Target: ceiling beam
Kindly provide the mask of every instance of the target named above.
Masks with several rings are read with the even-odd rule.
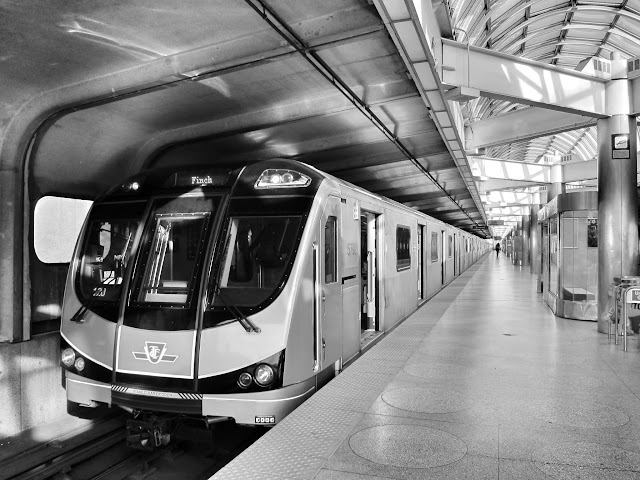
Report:
[[[467,151],[487,147],[504,145],[515,142],[524,141],[596,125],[596,119],[591,117],[536,107],[531,107],[510,112],[505,114],[476,121],[465,127],[465,137],[466,143],[465,147]]]
[[[604,98],[605,80],[561,68],[551,65],[464,44],[442,38],[443,56],[443,83],[451,87],[465,88],[482,96],[572,113],[598,118],[609,117],[605,111]]]
[[[543,164],[534,164],[515,161],[501,160],[483,157],[470,157],[471,168],[474,176],[486,179],[520,180],[529,182],[542,183],[546,184],[551,182],[551,166]]]

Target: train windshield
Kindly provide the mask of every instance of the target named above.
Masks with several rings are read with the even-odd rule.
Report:
[[[218,200],[211,198],[179,198],[172,201],[157,202],[152,213],[149,226],[143,240],[132,299],[136,305],[154,305],[169,304],[179,306],[187,306],[195,288],[200,269],[198,265],[205,248],[205,239],[210,217]]]
[[[102,307],[101,312],[105,317],[114,320],[117,314],[117,305],[120,299],[124,274],[130,259],[132,244],[145,209],[145,202],[126,202],[128,203],[95,205],[91,212],[83,244],[80,253],[80,258],[77,280],[77,290],[82,301],[92,309]]]
[[[261,216],[259,217],[231,217],[228,228],[227,241],[219,270],[216,293],[213,297],[213,306],[225,306],[230,305],[252,307],[260,304],[270,297],[283,282],[286,271],[291,262],[301,223],[301,216]]]

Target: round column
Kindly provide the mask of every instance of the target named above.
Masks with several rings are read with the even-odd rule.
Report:
[[[539,205],[535,204],[531,206],[531,216],[529,232],[530,258],[530,274],[538,274],[540,269],[541,253],[541,237],[540,228],[537,220],[537,216],[539,209]]]
[[[630,106],[629,83],[627,79],[626,61],[615,52],[612,56],[612,80],[606,84],[605,105],[610,118],[598,120],[597,128],[598,150],[598,332],[608,332],[608,288],[615,277],[637,274],[638,247],[638,228],[637,213],[638,209],[636,180],[637,168],[637,135],[636,118],[629,116]]]
[[[561,164],[553,164],[550,170],[551,182],[547,188],[547,202],[551,201],[554,198],[561,194],[565,193],[565,184],[563,183],[562,172],[562,168]]]
[[[530,228],[531,218],[529,213],[528,213],[522,217],[522,266],[529,266],[530,262]]]

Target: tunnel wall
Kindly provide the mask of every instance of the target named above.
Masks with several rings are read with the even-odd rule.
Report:
[[[0,344],[0,431],[0,438],[4,438],[35,426],[52,421],[67,415],[65,391],[62,385],[62,372],[58,362],[59,354],[59,337],[56,333],[36,337],[27,342],[12,344]]]

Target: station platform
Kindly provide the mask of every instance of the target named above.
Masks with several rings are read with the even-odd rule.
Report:
[[[535,278],[527,268],[514,267],[505,255],[488,254],[355,361],[337,377],[214,476],[215,480],[288,479],[342,480],[381,479],[640,479],[640,346],[636,337],[631,337],[627,353],[596,331],[596,323],[556,318],[535,291]]]

